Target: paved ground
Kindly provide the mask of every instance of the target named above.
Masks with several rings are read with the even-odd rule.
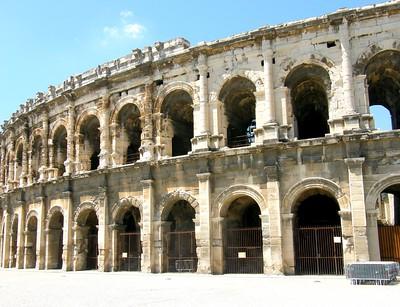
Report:
[[[384,286],[367,285],[353,286],[343,277],[319,277],[315,276],[273,277],[258,275],[226,275],[222,276],[178,274],[107,273],[91,272],[75,272],[20,270],[0,270],[0,306],[38,306],[42,307],[111,306],[227,306],[316,306],[320,307],[325,306],[400,306],[400,283]]]

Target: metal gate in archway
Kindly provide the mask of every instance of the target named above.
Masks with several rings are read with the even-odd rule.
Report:
[[[141,271],[141,255],[142,251],[141,242],[140,232],[134,232],[130,233],[119,233],[119,271]]]
[[[247,228],[227,229],[226,231],[224,252],[225,266],[225,273],[241,273],[254,274],[263,273],[263,262],[262,229],[259,227],[255,228]]]
[[[328,226],[321,226],[319,227],[300,227],[296,229],[294,233],[295,247],[295,255],[296,259],[295,268],[296,274],[303,275],[340,275],[344,274],[344,270],[342,242],[342,234],[341,227],[337,226],[330,227]]]
[[[384,225],[378,225],[379,240],[380,252],[382,262],[383,261],[391,261],[400,262],[400,226]]]
[[[88,248],[87,257],[87,269],[90,270],[94,270],[98,269],[98,235],[96,234],[88,234],[88,243],[87,250]]]
[[[195,231],[174,231],[166,233],[167,241],[167,250],[168,272],[197,272],[197,262],[198,260],[196,252],[196,244]]]

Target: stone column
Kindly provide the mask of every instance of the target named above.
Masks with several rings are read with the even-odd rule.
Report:
[[[44,197],[38,197],[37,202],[41,203],[40,204],[39,214],[38,219],[37,232],[36,255],[36,268],[37,268],[41,270],[45,269],[45,264],[46,242],[46,235],[45,231],[46,227],[45,223],[46,213],[46,198]]]
[[[198,266],[197,271],[200,273],[211,273],[211,225],[210,219],[211,215],[211,194],[210,173],[202,173],[197,175],[199,187],[199,196],[198,200],[199,204],[199,230],[196,234],[197,255],[198,259]]]
[[[215,274],[224,274],[224,261],[223,238],[225,230],[225,222],[224,218],[220,217],[213,217],[212,220],[212,266],[213,264],[212,273]]]
[[[370,261],[377,261],[381,260],[380,254],[379,237],[377,220],[378,214],[377,210],[370,210],[368,211],[367,212],[367,232]]]
[[[340,210],[339,213],[341,220],[342,239],[343,255],[344,265],[351,263],[354,261],[354,242],[352,222],[352,215],[350,210]]]
[[[20,201],[18,205],[18,207],[16,211],[18,212],[18,223],[17,244],[16,265],[17,270],[18,269],[23,269],[24,267],[24,241],[25,219],[25,206],[24,202]]]
[[[68,107],[68,113],[67,134],[67,159],[64,163],[65,167],[65,171],[64,175],[67,176],[72,175],[74,172],[74,147],[75,125],[75,112],[74,103],[72,102],[71,101]]]
[[[272,256],[271,249],[270,226],[270,222],[269,215],[260,215],[262,233],[263,249],[262,247],[263,253],[263,258],[264,274],[272,274]]]
[[[287,140],[294,137],[293,129],[290,124],[290,119],[292,116],[292,110],[290,94],[289,88],[285,87],[280,87],[275,89],[275,95],[277,103],[276,115],[278,120],[276,121],[280,122],[279,133],[279,140]]]
[[[361,114],[360,125],[361,123],[361,129],[366,130],[375,130],[374,124],[373,117],[370,113],[369,106],[369,98],[367,78],[366,75],[358,75],[354,78],[355,98],[355,102],[356,108]]]
[[[40,177],[38,181],[43,182],[47,179],[46,173],[47,175],[48,161],[48,145],[49,125],[49,121],[48,114],[47,110],[44,112],[42,125],[43,129],[43,145],[41,155],[42,153],[42,164],[39,168]]]
[[[123,226],[116,224],[110,225],[111,229],[111,241],[112,239],[111,245],[112,243],[111,252],[111,270],[115,272],[115,271],[119,271],[119,250],[118,246],[119,234],[122,229],[123,231]]]
[[[34,238],[34,231],[30,231],[26,229],[24,232],[24,239],[25,237],[24,246],[24,262],[23,267],[24,269],[35,268],[36,266],[35,260],[36,254],[35,255],[36,251],[37,250],[33,251],[33,245],[35,242],[36,238]]]
[[[341,110],[343,114],[344,124],[343,130],[349,130],[360,129],[359,116],[356,111],[355,103],[354,90],[353,74],[351,57],[350,38],[348,24],[347,19],[343,18],[343,23],[339,27],[340,41],[341,45],[342,57],[342,71],[343,93],[343,110]]]
[[[7,209],[4,214],[4,228],[3,239],[2,244],[3,242],[2,251],[2,255],[1,259],[2,259],[1,267],[4,268],[8,268],[9,266],[9,258],[10,252],[9,248],[10,248],[11,228],[11,217]]]
[[[159,261],[160,271],[161,273],[168,272],[168,253],[167,238],[166,234],[170,231],[171,227],[171,222],[167,221],[161,221],[159,230],[161,246],[159,257]]]
[[[4,189],[5,181],[4,175],[6,162],[5,161],[6,156],[6,152],[3,139],[2,141],[1,139],[0,152],[0,187]],[[3,191],[1,190],[0,190],[1,193]]]
[[[63,265],[62,269],[65,271],[72,271],[73,269],[74,246],[73,235],[73,195],[71,191],[67,191],[62,193],[65,200],[64,220],[63,231]]]
[[[99,168],[102,169],[109,167],[110,163],[110,156],[111,152],[110,147],[110,129],[109,131],[110,119],[109,96],[104,96],[97,105],[98,110],[100,115],[100,153],[99,157],[100,159]]]
[[[268,217],[269,229],[269,241],[271,257],[270,261],[270,265],[266,271],[270,274],[283,274],[282,243],[281,216],[280,188],[279,175],[277,166],[266,166],[265,170],[267,178],[266,193],[266,199],[268,206],[269,215],[264,217],[267,219]],[[263,232],[264,234],[264,227]]]
[[[32,152],[31,147],[30,149],[27,153],[28,165],[28,170],[27,183],[28,185],[32,185],[33,183],[32,166]]]
[[[350,199],[352,214],[352,218],[354,242],[355,261],[369,261],[370,258],[369,253],[367,233],[367,224],[364,191],[363,173],[362,166],[366,158],[349,158],[344,160],[348,167],[350,195]]]
[[[141,271],[144,272],[156,272],[154,255],[156,254],[153,235],[154,232],[152,220],[153,221],[155,203],[154,202],[154,180],[144,180],[141,181],[143,189],[143,201],[141,238],[142,244]]]
[[[144,108],[144,114],[141,115],[141,119],[143,124],[143,128],[141,136],[141,146],[139,150],[140,154],[140,161],[149,161],[155,159],[155,151],[153,137],[153,119],[152,115],[153,99],[152,94],[153,96],[153,85],[154,84],[150,83],[145,85]]]
[[[111,140],[111,151],[112,149],[111,158],[111,163],[112,167],[116,167],[116,166],[120,165],[120,154],[118,148],[119,137],[118,132],[118,126],[116,123],[112,123],[110,126]]]
[[[199,78],[198,82],[199,86],[199,103],[197,109],[197,116],[193,116],[196,122],[194,127],[198,129],[194,129],[195,133],[194,137],[192,141],[192,150],[195,152],[204,151],[208,151],[210,146],[209,141],[210,137],[209,122],[208,83],[208,79],[207,77],[208,71],[207,60],[207,56],[201,53],[198,57],[198,62]]]
[[[293,275],[295,272],[295,254],[294,250],[293,229],[293,224],[294,214],[290,213],[285,213],[287,214],[282,214],[282,230],[283,238],[282,242],[283,246],[282,245],[283,251],[283,261],[284,267],[283,267],[285,274]]]
[[[110,245],[109,238],[108,215],[108,202],[107,189],[100,186],[98,194],[99,200],[98,200],[100,205],[98,215],[99,220],[98,231],[98,270],[102,272],[106,272],[110,271],[111,267],[110,258]]]
[[[81,160],[83,160],[86,153],[84,152],[83,147],[84,137],[82,134],[78,133],[74,136],[75,144],[75,154],[74,171],[75,173],[79,173],[85,170],[84,167],[84,161]]]
[[[273,79],[273,52],[271,42],[270,40],[262,40],[262,50],[264,61],[264,108],[263,117],[264,117],[260,123],[256,123],[257,125],[257,129],[263,129],[263,142],[276,142],[279,138],[279,127],[276,120],[275,101]]]

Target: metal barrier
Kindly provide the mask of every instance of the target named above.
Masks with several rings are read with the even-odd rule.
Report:
[[[95,234],[88,234],[88,242],[87,263],[87,267],[85,267],[89,270],[94,270],[98,268],[98,235],[97,233]]]
[[[225,273],[248,273],[252,274],[263,273],[263,263],[262,232],[261,228],[239,228],[237,229],[229,229],[226,231],[225,246]]]
[[[341,227],[331,227],[325,226],[323,227],[305,227],[297,228],[294,234],[295,238],[296,256],[296,266],[295,268],[296,274],[303,275],[343,275],[343,259],[342,238]]]
[[[366,283],[371,282],[378,285],[386,285],[393,281],[395,281],[397,276],[399,275],[400,268],[398,262],[385,262],[361,262],[350,264],[346,266],[346,278],[351,280],[351,284],[362,284]]]
[[[175,231],[173,232],[169,232],[166,234],[167,238],[167,248],[168,268],[168,272],[197,272],[197,263],[198,259],[196,253],[196,246],[195,231]]]

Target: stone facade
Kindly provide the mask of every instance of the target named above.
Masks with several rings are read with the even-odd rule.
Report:
[[[27,101],[4,125],[1,135],[0,175],[1,267],[77,270],[90,268],[90,235],[97,235],[96,267],[102,271],[119,270],[119,242],[125,212],[132,212],[140,238],[140,270],[144,272],[168,272],[165,236],[172,224],[170,217],[177,202],[186,204],[193,217],[197,259],[196,272],[220,274],[226,272],[225,231],[232,216],[232,203],[256,202],[262,233],[262,266],[265,274],[294,274],[296,265],[294,231],[299,203],[309,196],[322,195],[334,199],[338,205],[342,235],[344,262],[380,259],[376,203],[382,191],[400,183],[400,133],[396,121],[399,105],[392,99],[379,99],[387,77],[399,82],[400,65],[396,61],[400,54],[400,2],[393,2],[357,9],[346,9],[324,16],[272,27],[266,27],[217,41],[190,47],[189,42],[181,38],[155,44],[81,74],[69,77],[61,86],[50,86],[47,93],[37,93],[36,97]],[[369,106],[383,103],[392,113],[394,130],[385,132],[376,131]],[[175,219],[173,228],[187,229]],[[247,130],[251,122],[255,126],[252,134]]]

